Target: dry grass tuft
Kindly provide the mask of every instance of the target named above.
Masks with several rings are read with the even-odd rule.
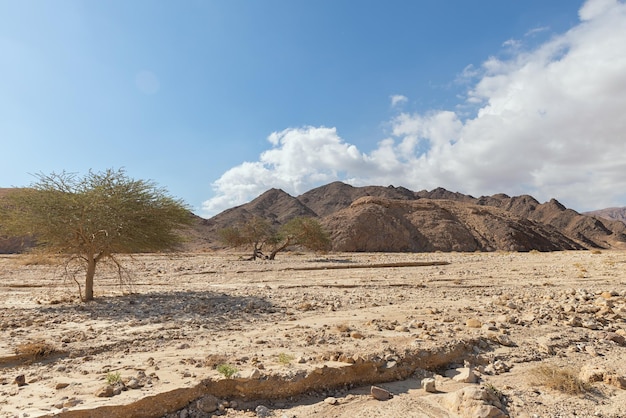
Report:
[[[580,380],[575,371],[568,369],[550,365],[541,365],[531,371],[531,375],[533,379],[533,383],[539,385],[568,394],[572,395],[584,393],[590,389],[590,385],[587,383]]]
[[[16,354],[21,356],[28,357],[32,360],[42,359],[56,352],[55,348],[51,344],[41,340],[39,341],[29,342],[20,344],[15,348]]]

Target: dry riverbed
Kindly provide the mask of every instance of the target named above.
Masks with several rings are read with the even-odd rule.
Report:
[[[626,417],[626,253],[618,251],[549,253],[309,254],[279,254],[277,261],[244,261],[236,254],[139,255],[126,259],[132,285],[120,283],[113,270],[103,269],[96,278],[95,301],[87,304],[78,301],[76,282],[63,279],[63,267],[31,262],[33,256],[0,256],[0,417],[60,416],[65,417],[321,417]]]

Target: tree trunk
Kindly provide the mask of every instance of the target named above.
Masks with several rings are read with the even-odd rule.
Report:
[[[85,287],[85,294],[84,301],[89,301],[93,300],[93,286],[96,267],[97,260],[95,255],[89,255],[87,259],[87,263],[88,263],[87,267]]]
[[[285,241],[281,244],[279,244],[275,247],[272,250],[269,256],[269,260],[274,260],[277,253],[283,250],[290,245],[292,241],[290,237],[287,237]]]

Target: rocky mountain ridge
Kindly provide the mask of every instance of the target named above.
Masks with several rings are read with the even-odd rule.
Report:
[[[313,189],[295,197],[279,189],[270,189],[249,203],[228,209],[209,219],[195,216],[194,226],[184,232],[187,237],[185,251],[204,251],[224,248],[219,239],[219,231],[224,228],[240,224],[256,216],[263,218],[278,226],[297,216],[316,217],[330,233],[334,251],[413,252],[444,251],[528,251],[533,250],[546,251],[592,249],[626,248],[626,226],[623,222],[582,214],[565,207],[555,199],[541,203],[531,196],[525,195],[511,197],[505,194],[475,197],[440,188],[415,192],[403,187],[366,186],[356,187],[338,181]],[[24,248],[22,241],[0,238],[0,252],[16,252]]]
[[[376,186],[355,187],[341,182],[333,182],[295,197],[279,189],[270,189],[249,203],[229,209],[209,219],[200,222],[209,246],[215,247],[218,230],[246,221],[254,216],[260,216],[278,225],[296,216],[314,216],[330,231],[334,251],[489,251],[500,250],[526,251],[533,250],[546,251],[603,248],[626,248],[626,225],[621,222],[587,216],[565,207],[555,199],[542,204],[529,195],[511,197],[502,193],[478,198],[440,188],[415,192],[402,187]]]

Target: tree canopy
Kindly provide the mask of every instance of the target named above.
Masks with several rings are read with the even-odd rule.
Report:
[[[330,247],[330,240],[327,233],[316,219],[305,217],[294,218],[279,228],[275,228],[266,220],[256,216],[238,226],[226,228],[220,231],[220,237],[223,243],[231,247],[252,246],[252,252],[251,259],[261,258],[274,259],[277,253],[293,245],[299,245],[315,251],[327,251]],[[269,253],[266,257],[262,251],[264,246],[269,247]]]
[[[86,267],[85,300],[93,300],[93,280],[97,263],[106,258],[117,263],[114,254],[163,251],[176,248],[183,240],[177,232],[182,227],[191,223],[191,214],[183,202],[170,197],[164,189],[158,187],[151,181],[135,180],[128,177],[123,169],[117,170],[110,169],[99,173],[91,171],[83,177],[70,173],[37,174],[37,181],[28,188],[16,189],[7,194],[2,210],[2,226],[6,233],[19,236],[28,235],[34,236],[39,246],[47,250],[83,260]]]

